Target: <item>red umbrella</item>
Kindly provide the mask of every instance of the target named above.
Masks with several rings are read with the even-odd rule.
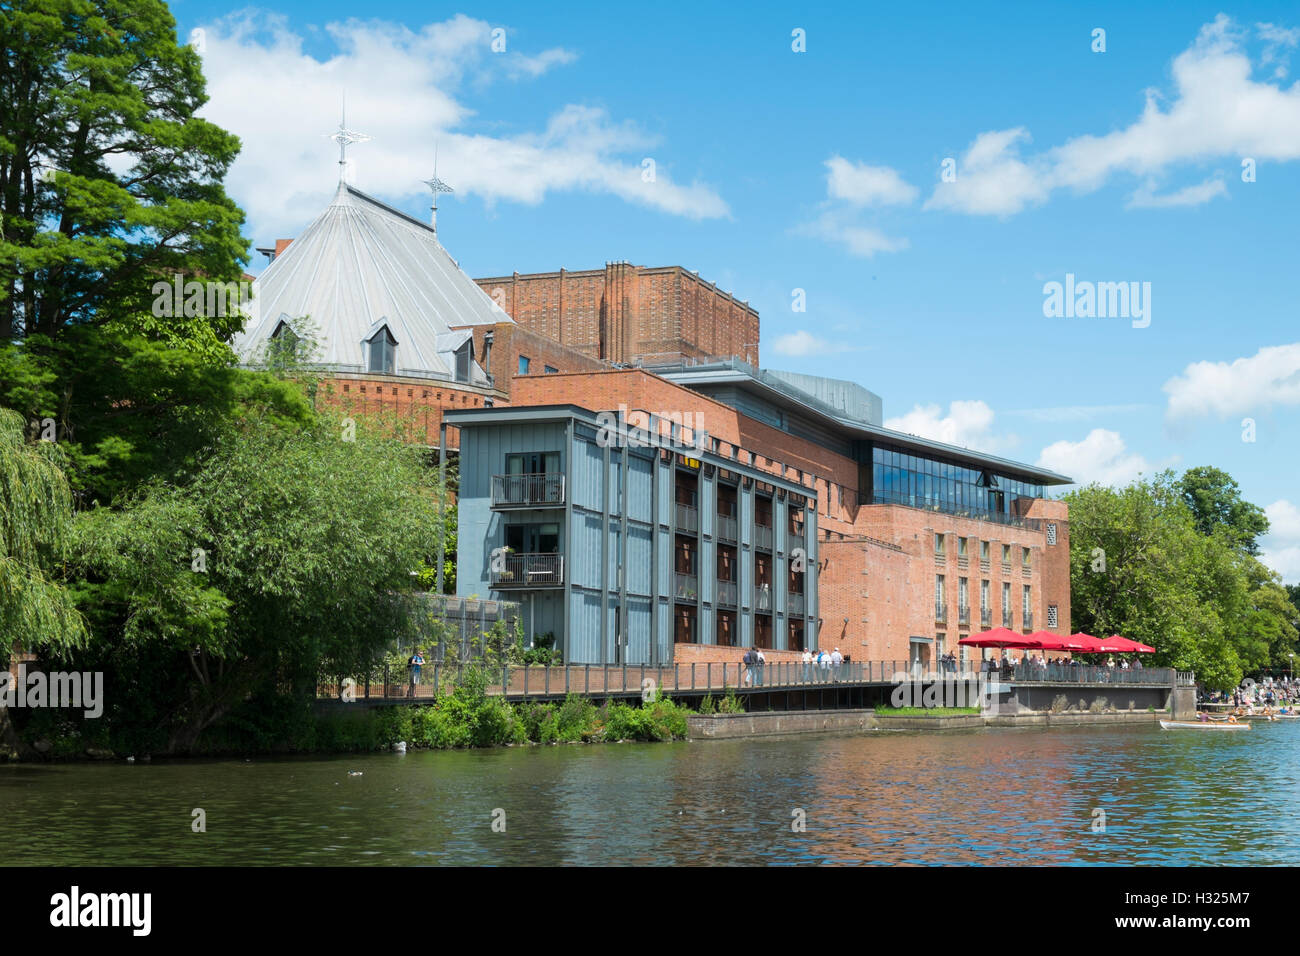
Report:
[[[1036,639],[1016,634],[1007,628],[998,628],[991,630],[960,639],[957,643],[964,646],[1025,649],[1026,648],[1036,648],[1040,646]]]
[[[1155,649],[1146,645],[1123,637],[1119,635],[1113,635],[1105,641],[1108,644],[1114,644],[1119,645],[1121,650],[1125,652],[1150,653],[1154,653]]]
[[[1078,653],[1114,653],[1123,652],[1128,649],[1111,640],[1098,638],[1082,633],[1077,633],[1071,637],[1084,642],[1087,646]]]

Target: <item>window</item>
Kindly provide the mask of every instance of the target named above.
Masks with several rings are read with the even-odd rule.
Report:
[[[529,358],[520,354],[518,362],[518,375],[525,375],[529,374],[529,368],[530,362]]]
[[[1031,586],[1024,585],[1022,595],[1022,609],[1023,619],[1027,621],[1031,619]]]
[[[506,456],[506,475],[554,474],[560,472],[560,452],[528,452],[522,453],[510,454]]]
[[[935,594],[936,614],[941,613],[946,606],[945,587],[945,579],[944,575],[936,575],[935,586]]]
[[[557,374],[559,370],[557,368],[547,365],[544,368],[544,374]]]
[[[936,557],[943,557],[945,554],[945,535],[936,533],[934,536],[934,547]]]
[[[472,337],[466,339],[459,348],[454,351],[455,367],[454,372],[456,381],[465,382],[470,382],[470,371],[473,361],[473,342]]]
[[[958,538],[958,557],[966,557],[968,553],[968,541],[964,536]]]
[[[1047,544],[1054,547],[1057,543],[1057,524],[1050,521],[1047,525]]]
[[[1049,605],[1047,611],[1047,626],[1050,628],[1054,628],[1058,626],[1058,622],[1059,614],[1057,605]]]
[[[1022,549],[1022,567],[1028,570],[1031,566],[1031,552],[1030,548],[1026,547]]]
[[[965,577],[959,577],[959,595],[958,603],[960,609],[967,610],[969,607],[968,579]]]
[[[1005,543],[1002,547],[1002,563],[1009,565],[1011,562],[1011,545]]]
[[[368,340],[368,358],[367,371],[374,373],[393,374],[395,367],[395,352],[396,342],[385,325]]]
[[[1002,582],[1002,608],[1003,626],[1010,627],[1012,623],[1012,617],[1013,613],[1011,603],[1011,584],[1008,582]]]
[[[982,580],[980,590],[980,604],[981,610],[988,610],[990,607],[990,582],[987,580]]]
[[[980,541],[980,559],[987,562],[990,558],[990,543],[987,541]]]
[[[272,334],[268,354],[269,363],[274,366],[281,366],[295,362],[299,356],[301,339],[285,321],[281,321]]]
[[[505,530],[505,545],[517,554],[551,554],[558,553],[559,537],[559,526],[554,522],[544,524],[524,524],[506,525]]]

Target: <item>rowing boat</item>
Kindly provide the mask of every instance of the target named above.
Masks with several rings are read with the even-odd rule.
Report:
[[[1175,729],[1187,729],[1220,731],[1249,730],[1251,725],[1245,722],[1230,723],[1226,722],[1192,721],[1173,721],[1159,720],[1161,727],[1166,730]]]

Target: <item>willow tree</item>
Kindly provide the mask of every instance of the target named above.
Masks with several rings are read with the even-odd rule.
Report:
[[[23,418],[9,409],[0,409],[0,657],[7,661],[16,645],[28,651],[48,646],[69,649],[84,644],[85,627],[68,594],[51,575],[64,558],[67,536],[72,519],[72,501],[68,483],[60,466],[57,449],[49,443],[28,443]]]

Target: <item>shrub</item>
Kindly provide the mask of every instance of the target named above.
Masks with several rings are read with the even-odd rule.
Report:
[[[1109,702],[1107,698],[1103,697],[1097,697],[1088,708],[1090,713],[1106,713],[1109,708]]]
[[[1065,694],[1059,694],[1054,698],[1048,712],[1056,714],[1063,713],[1069,709],[1070,705],[1068,698]]]
[[[640,707],[635,707],[619,702],[613,702],[608,706],[605,727],[605,737],[610,740],[627,739],[658,741],[685,739],[688,733],[687,716],[693,712],[689,708],[676,703],[659,691],[653,700]]]
[[[571,693],[540,725],[538,740],[543,743],[560,742],[573,742],[590,739],[597,734],[599,710],[589,699]]]

